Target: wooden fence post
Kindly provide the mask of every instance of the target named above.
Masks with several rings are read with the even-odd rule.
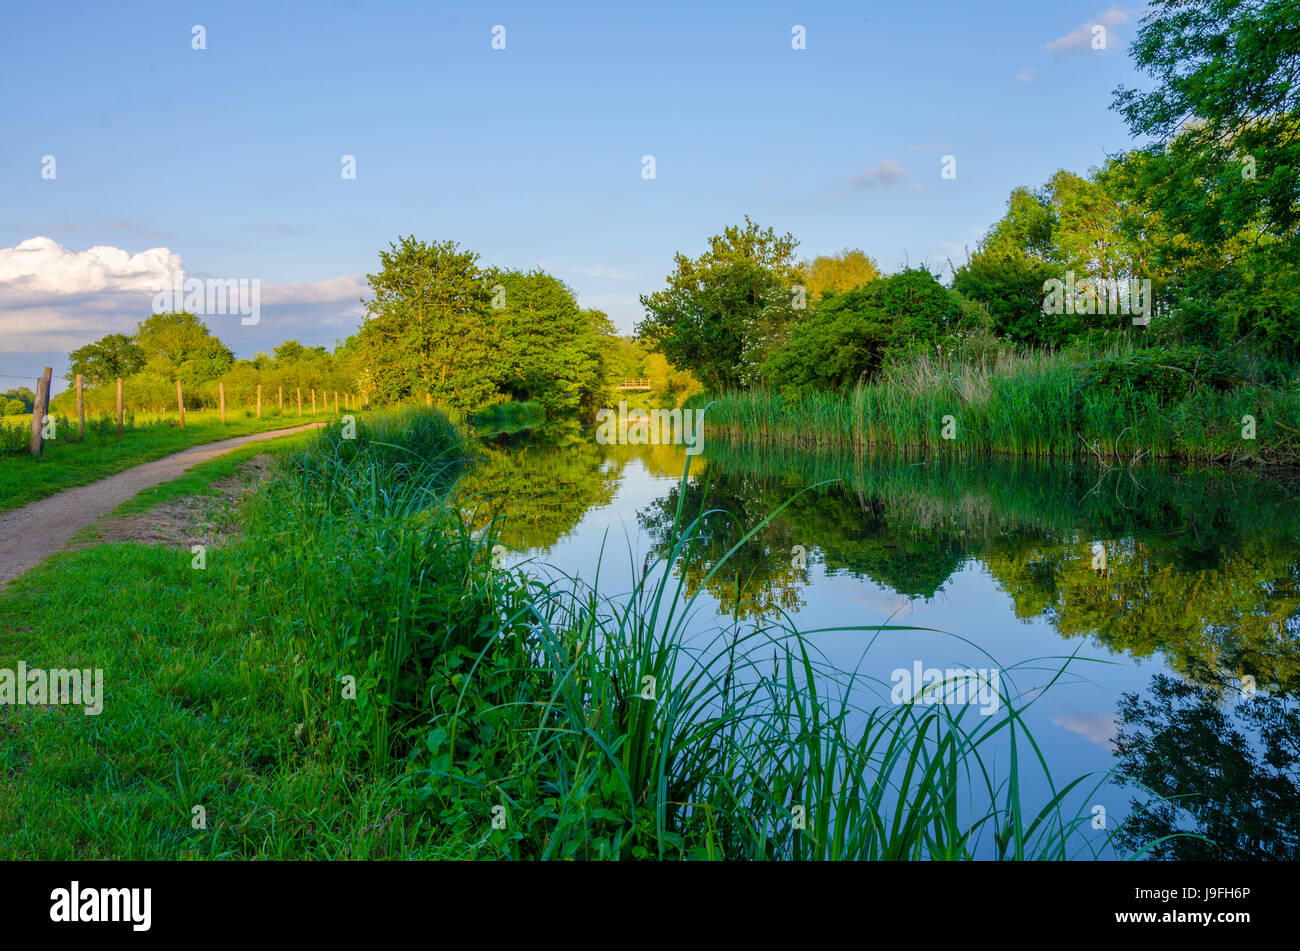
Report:
[[[262,403],[261,394],[262,388],[260,383],[256,386],[257,416],[258,420],[262,418]]]
[[[334,391],[335,401],[335,413],[338,414],[339,410],[339,391]]]
[[[301,416],[302,414],[302,406],[301,387],[296,388],[297,396],[297,407],[298,415]]]
[[[116,381],[116,404],[117,426],[117,435],[121,436],[123,432],[124,404],[123,395],[123,379],[119,377]]]
[[[185,413],[181,380],[177,380],[176,385],[180,428],[185,428]]]
[[[44,418],[48,410],[49,393],[51,368],[46,367],[44,373],[37,381],[37,389],[33,405],[32,426],[29,448],[32,456],[38,457],[42,454],[44,442],[43,434]]]
[[[283,406],[283,389],[282,385],[278,385],[278,409],[282,414]]]
[[[431,393],[426,393],[426,407],[432,408],[433,404],[433,399]]]
[[[220,420],[223,425],[226,423],[226,411],[224,387],[224,382],[219,380],[219,398]]]
[[[76,377],[76,402],[79,430],[79,441],[84,442],[85,430],[84,398],[83,375],[79,374]]]
[[[311,391],[312,413],[313,417],[316,413],[316,392],[313,387]]]

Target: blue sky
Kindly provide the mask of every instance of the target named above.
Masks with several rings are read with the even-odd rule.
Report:
[[[799,238],[801,257],[860,246],[889,270],[920,261],[947,268],[1001,215],[1011,188],[1042,183],[1059,167],[1082,172],[1134,143],[1109,105],[1116,84],[1143,84],[1126,54],[1143,7],[1071,0],[728,3],[350,3],[50,3],[0,10],[0,390],[51,365],[60,377],[68,350],[110,332],[129,331],[150,312],[147,280],[163,261],[182,264],[189,276],[256,279],[264,285],[262,318],[255,327],[215,316],[208,323],[242,357],[289,338],[330,345],[357,327],[365,272],[376,270],[379,250],[402,234],[456,240],[493,265],[546,268],[629,332],[640,315],[637,295],[660,288],[676,251],[698,254],[708,236],[748,216]],[[1106,24],[1107,50],[1093,50],[1089,24]],[[956,180],[939,176],[945,153],[956,158]],[[356,156],[356,180],[341,177],[343,155]],[[192,26],[203,25],[207,49],[192,49]],[[495,25],[505,26],[505,50],[490,47]],[[793,26],[806,29],[806,49],[792,49]],[[642,178],[642,155],[655,158],[655,179]],[[55,178],[41,177],[46,155],[55,157]]]

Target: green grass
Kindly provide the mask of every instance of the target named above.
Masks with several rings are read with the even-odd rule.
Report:
[[[228,413],[224,426],[215,411],[187,412],[185,429],[179,428],[171,416],[143,422],[117,436],[115,426],[106,426],[102,432],[88,418],[85,443],[77,441],[75,423],[60,422],[56,439],[46,441],[42,457],[32,457],[27,452],[25,435],[20,450],[0,452],[0,511],[18,507],[70,487],[88,484],[131,467],[160,458],[193,446],[266,431],[288,428],[333,418],[332,414],[306,415],[267,413],[259,420],[252,414]]]
[[[67,708],[6,710],[0,721],[0,858],[377,857],[876,859],[913,858],[1062,858],[1107,851],[1106,842],[1077,835],[1090,818],[1066,806],[1081,780],[1059,787],[1047,803],[1023,803],[1019,785],[1029,769],[1047,771],[1017,705],[1005,698],[1001,715],[975,718],[970,709],[865,703],[875,685],[825,669],[806,636],[784,625],[720,627],[701,639],[687,632],[698,612],[670,566],[695,545],[696,515],[680,511],[672,555],[645,567],[632,594],[612,599],[577,581],[546,582],[493,565],[499,550],[493,530],[470,531],[472,500],[453,491],[468,450],[456,428],[439,415],[420,410],[372,416],[350,441],[333,425],[305,452],[282,456],[283,470],[245,511],[245,534],[194,571],[188,553],[119,543],[59,556],[21,578],[0,597],[0,664],[103,667],[108,685],[104,713],[92,718]],[[207,829],[190,828],[195,805],[207,808]]]
[[[909,451],[993,452],[1042,457],[1091,456],[1128,459],[1145,456],[1206,461],[1300,462],[1300,387],[1247,382],[1227,391],[1199,385],[1177,398],[1144,385],[1112,384],[1089,374],[1097,363],[1082,363],[1064,355],[1035,353],[976,365],[924,359],[889,371],[878,380],[841,392],[823,392],[790,399],[767,389],[725,394],[715,399],[706,416],[707,431],[740,443],[789,446],[823,451],[880,447]],[[1256,418],[1255,439],[1244,438],[1242,420],[1248,415]],[[1109,361],[1122,364],[1127,358],[1120,354]]]

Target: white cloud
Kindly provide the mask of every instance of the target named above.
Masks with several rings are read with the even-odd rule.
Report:
[[[1113,6],[1099,15],[1093,20],[1084,24],[1074,31],[1045,44],[1044,48],[1051,53],[1067,53],[1092,49],[1094,34],[1094,27],[1099,26],[1108,29],[1128,22],[1129,17],[1125,12]],[[1109,35],[1106,35],[1106,49],[1111,46]]]
[[[1107,714],[1087,715],[1065,713],[1053,716],[1051,723],[1084,737],[1092,742],[1100,744],[1108,743],[1117,732],[1117,725],[1113,716]]]
[[[884,187],[891,187],[898,184],[906,175],[908,170],[898,163],[887,158],[877,167],[865,169],[861,174],[845,179],[846,183],[860,188],[873,186],[878,184]]]
[[[23,353],[68,352],[112,332],[130,333],[150,314],[154,293],[184,266],[180,255],[164,247],[133,253],[111,246],[98,246],[82,251],[72,250],[47,237],[33,237],[11,248],[0,248],[0,351]],[[311,282],[261,285],[262,316],[258,327],[246,327],[231,318],[213,317],[206,321],[217,336],[243,356],[296,336],[305,343],[332,345],[336,337],[345,336],[359,324],[368,287],[363,275],[347,275]],[[220,275],[251,280],[257,275]],[[186,277],[199,277],[199,272],[188,271]]]
[[[81,252],[74,251],[47,237],[33,237],[13,247],[0,249],[0,284],[7,294],[70,294],[109,291],[146,291],[180,266],[181,257],[165,248],[153,248],[133,255],[116,247],[96,246]]]
[[[1032,82],[1034,74],[1037,71],[1032,67],[1026,67],[1021,69],[1015,78],[1016,82],[1021,83],[1028,83]]]
[[[264,305],[273,306],[344,301],[358,304],[362,296],[369,296],[369,285],[364,275],[356,274],[313,282],[277,284],[263,284],[261,288],[261,300]]]

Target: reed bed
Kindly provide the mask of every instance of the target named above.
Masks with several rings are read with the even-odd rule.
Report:
[[[911,452],[1000,453],[1049,458],[1084,455],[1125,459],[1139,457],[1300,462],[1300,391],[1294,386],[1247,384],[1227,391],[1199,386],[1179,400],[1170,400],[1137,384],[1102,385],[1088,375],[1089,366],[1065,355],[1036,352],[1017,356],[1002,354],[977,364],[928,358],[888,369],[879,379],[839,392],[821,392],[789,397],[768,388],[722,394],[709,406],[705,430],[734,442],[825,451],[879,447]],[[1242,434],[1246,416],[1256,420],[1253,439]]]

